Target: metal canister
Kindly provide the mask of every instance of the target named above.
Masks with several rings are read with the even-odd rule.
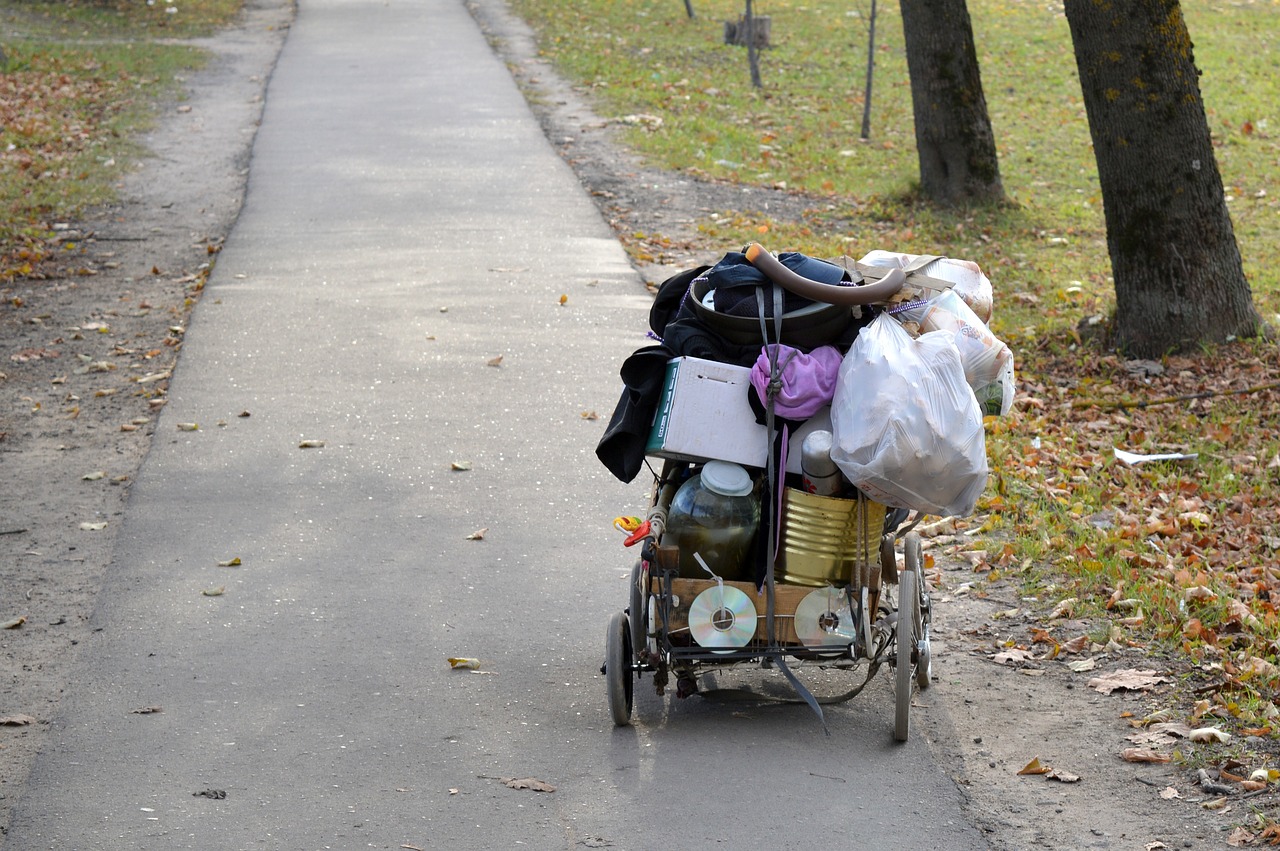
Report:
[[[838,494],[843,488],[843,480],[841,472],[831,457],[832,433],[826,430],[815,430],[803,440],[801,452],[801,467],[803,488],[806,492],[824,496],[832,496]]]

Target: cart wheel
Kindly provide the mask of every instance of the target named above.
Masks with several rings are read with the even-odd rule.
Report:
[[[929,688],[931,680],[931,654],[927,628],[931,613],[929,601],[928,583],[925,578],[921,536],[917,533],[911,532],[904,538],[904,556],[907,570],[913,571],[917,578],[916,589],[917,603],[915,607],[914,634],[918,650],[916,662],[916,681],[921,689]]]
[[[610,620],[606,638],[606,649],[605,672],[609,705],[612,718],[616,726],[624,726],[630,723],[633,704],[633,687],[631,634],[628,616],[622,612],[615,612]]]
[[[647,645],[647,617],[648,611],[647,595],[641,587],[647,578],[644,573],[644,567],[641,560],[637,560],[631,575],[629,606],[628,611],[630,627],[631,650],[632,654],[641,654]]]
[[[919,576],[915,571],[905,570],[899,576],[899,602],[896,628],[895,717],[894,740],[901,742],[907,741],[909,735],[910,711],[913,688],[912,654],[917,640],[916,625],[920,619],[918,583]]]

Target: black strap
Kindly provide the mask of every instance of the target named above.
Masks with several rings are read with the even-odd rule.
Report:
[[[769,536],[766,557],[765,583],[766,595],[766,636],[769,649],[778,666],[795,691],[817,715],[827,736],[831,736],[821,705],[809,690],[790,669],[777,639],[775,628],[775,563],[779,545],[780,529],[777,520],[781,503],[781,485],[785,476],[785,468],[779,471],[779,455],[785,453],[787,438],[785,427],[780,453],[771,450],[775,444],[777,425],[775,417],[776,397],[781,388],[781,368],[778,363],[781,340],[783,308],[783,294],[780,286],[772,285],[775,346],[770,349],[765,309],[763,288],[756,289],[758,312],[765,351],[768,357],[770,370],[765,403],[769,450],[767,464],[767,477],[769,497],[766,501],[769,511],[767,527]]]

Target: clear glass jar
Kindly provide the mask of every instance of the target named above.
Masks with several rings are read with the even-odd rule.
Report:
[[[710,578],[693,556],[698,553],[713,572],[723,579],[745,581],[752,579],[751,548],[759,525],[760,502],[755,493],[755,484],[745,468],[726,461],[710,461],[694,476],[682,485],[672,500],[662,543],[676,545],[680,550],[679,575],[688,578]]]

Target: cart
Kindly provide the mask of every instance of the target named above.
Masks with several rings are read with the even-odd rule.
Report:
[[[791,521],[844,528],[838,534],[849,540],[849,526],[853,526],[854,551],[830,564],[849,569],[842,581],[782,572],[780,580],[759,589],[755,584],[678,576],[678,548],[662,543],[666,514],[679,483],[697,466],[667,460],[653,488],[640,555],[631,572],[627,609],[613,613],[607,627],[604,673],[612,720],[621,727],[631,722],[635,684],[648,674],[658,695],[664,695],[673,677],[680,699],[698,692],[700,677],[731,667],[782,668],[816,667],[866,673],[861,682],[827,703],[850,699],[861,691],[886,662],[895,672],[894,739],[907,741],[914,687],[928,688],[931,676],[929,583],[924,576],[921,539],[904,511],[888,509],[860,496],[834,508],[809,497],[803,507],[785,512]],[[808,545],[802,542],[791,549],[794,556]],[[901,541],[902,569],[896,551]],[[884,522],[874,528],[868,517]],[[803,499],[793,491],[791,501]]]
[[[822,716],[819,704],[790,669],[812,667],[864,675],[848,692],[822,703],[837,703],[860,693],[884,664],[893,669],[895,688],[894,739],[908,741],[914,687],[928,688],[932,670],[929,640],[932,606],[923,571],[922,543],[913,528],[923,516],[877,503],[858,493],[846,498],[823,497],[785,486],[785,474],[771,471],[763,487],[776,495],[781,512],[766,580],[730,581],[714,576],[694,577],[680,567],[681,548],[664,538],[668,512],[679,486],[698,469],[698,461],[667,458],[655,476],[647,514],[627,542],[641,547],[630,577],[628,606],[609,618],[603,669],[612,719],[617,726],[630,725],[636,682],[649,675],[660,697],[675,679],[677,698],[697,694],[700,678],[729,667],[750,667],[780,670],[802,698]],[[834,289],[790,273],[763,251],[747,256],[779,286],[828,303]],[[845,288],[841,295],[859,289],[858,298],[883,299],[902,283],[888,275],[875,287]],[[782,315],[780,301],[773,316]]]

